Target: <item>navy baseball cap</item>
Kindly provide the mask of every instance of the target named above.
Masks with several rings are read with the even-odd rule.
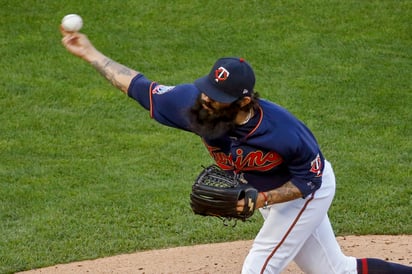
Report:
[[[215,101],[223,103],[231,103],[245,96],[250,96],[253,92],[255,81],[255,75],[252,67],[242,58],[228,57],[218,59],[212,68],[209,74],[194,81],[194,85],[202,92]]]

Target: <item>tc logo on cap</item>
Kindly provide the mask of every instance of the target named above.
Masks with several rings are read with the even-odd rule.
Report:
[[[223,67],[219,67],[219,68],[215,70],[215,80],[216,82],[228,80],[226,79],[228,78],[230,74],[228,70]]]

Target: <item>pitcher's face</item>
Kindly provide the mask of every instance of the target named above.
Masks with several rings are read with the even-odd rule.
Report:
[[[213,139],[220,137],[233,129],[236,125],[235,120],[237,115],[241,108],[237,101],[229,104],[215,101],[201,92],[194,105],[189,112],[189,117],[193,131],[203,137]]]

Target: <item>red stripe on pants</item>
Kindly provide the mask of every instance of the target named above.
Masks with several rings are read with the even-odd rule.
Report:
[[[303,213],[310,201],[312,201],[314,198],[314,194],[313,192],[310,198],[309,198],[303,207],[286,233],[282,239],[279,243],[270,254],[263,265],[260,273],[263,274],[270,260],[276,252],[281,246],[284,242],[294,227]]]
[[[367,260],[368,259],[365,258],[361,259],[362,265],[362,274],[368,274],[368,267]]]

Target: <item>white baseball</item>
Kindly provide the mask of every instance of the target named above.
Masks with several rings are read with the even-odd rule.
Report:
[[[69,14],[65,16],[64,16],[61,23],[64,29],[65,30],[71,32],[75,32],[79,31],[82,27],[83,25],[83,21],[81,17],[79,15],[75,14]]]

